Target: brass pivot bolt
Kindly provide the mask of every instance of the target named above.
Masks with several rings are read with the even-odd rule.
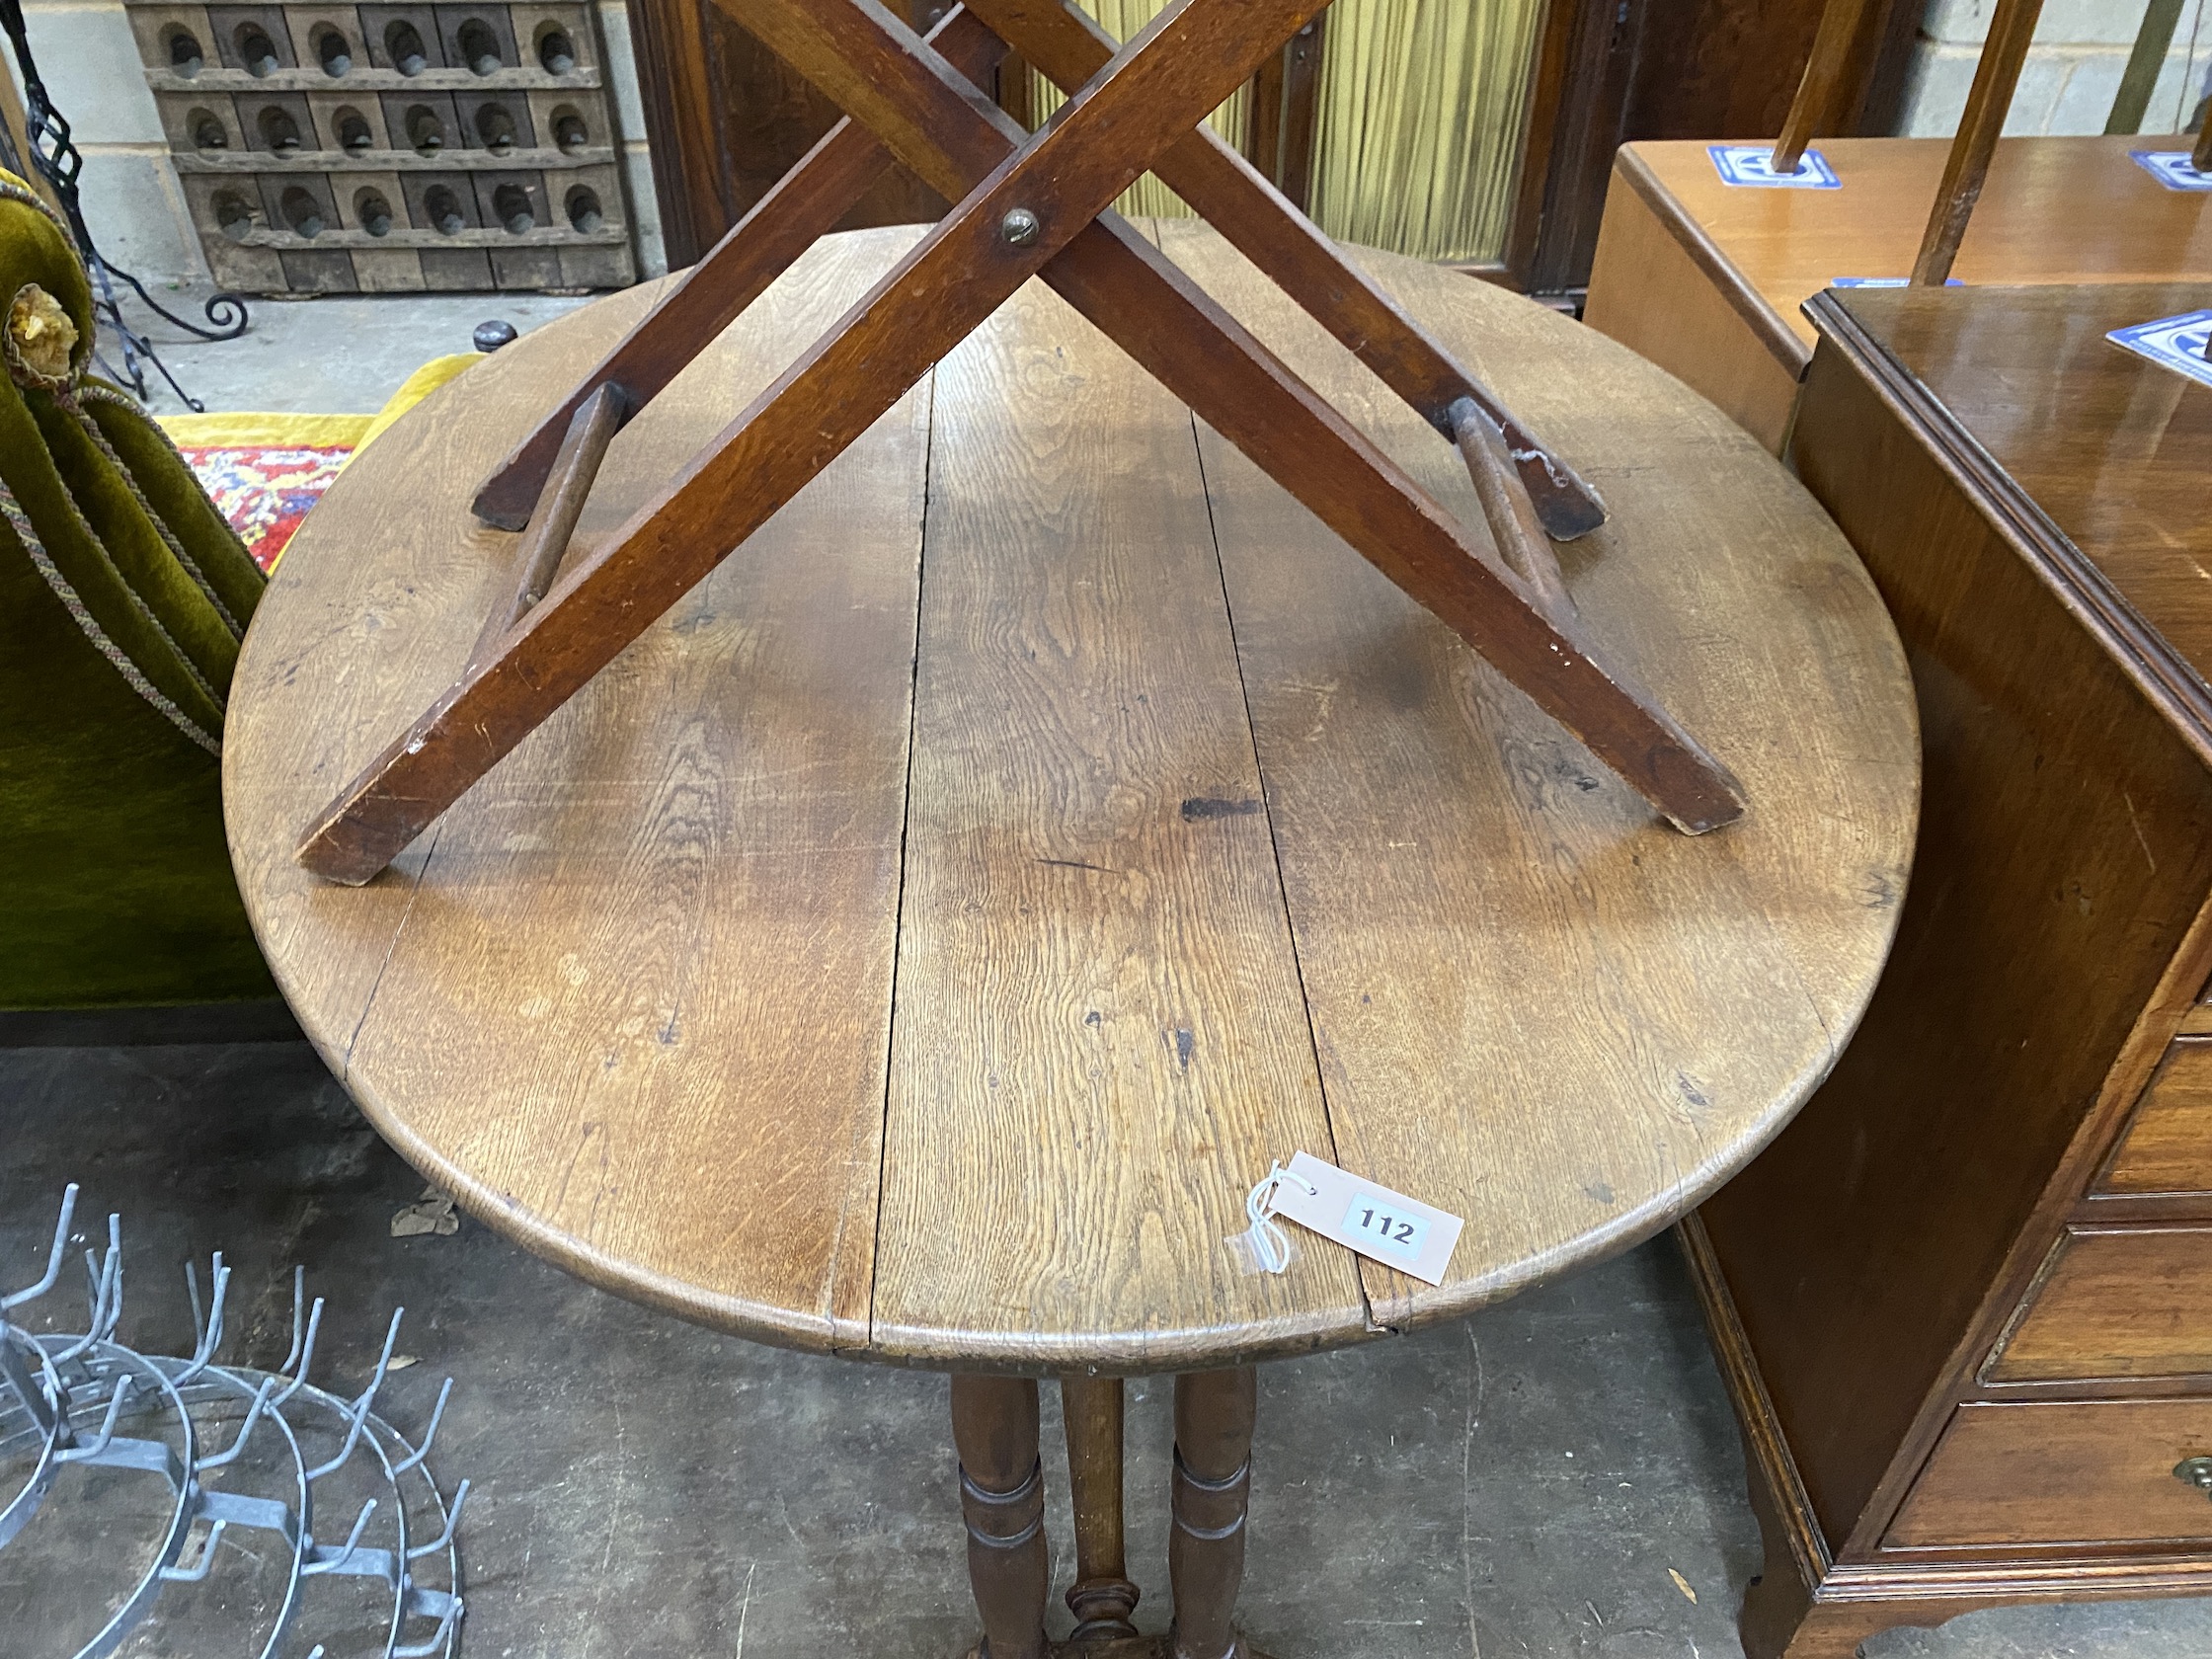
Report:
[[[2212,1457],[2199,1456],[2186,1459],[2177,1463],[2172,1470],[2174,1478],[2212,1493]]]
[[[1001,221],[1001,232],[1004,242],[1017,247],[1025,247],[1035,243],[1040,233],[1040,223],[1034,212],[1025,207],[1014,207],[1006,212]]]

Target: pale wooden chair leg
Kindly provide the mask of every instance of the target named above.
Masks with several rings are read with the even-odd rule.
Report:
[[[1077,1641],[1128,1638],[1138,1634],[1131,1619],[1141,1593],[1127,1575],[1125,1548],[1124,1474],[1125,1386],[1121,1379],[1066,1375],[1061,1384],[1068,1457],[1076,1556],[1075,1578],[1065,1599],[1076,1621],[1071,1637]]]
[[[1836,105],[1841,91],[1851,77],[1853,52],[1870,0],[1827,0],[1808,61],[1769,162],[1777,175],[1795,173],[1811,140],[1836,118]]]
[[[1251,1367],[1181,1375],[1175,1381],[1175,1439],[1169,1563],[1175,1610],[1173,1645],[1174,1659],[1227,1659],[1237,1646],[1232,1615],[1243,1575],[1250,1480],[1250,1448],[1256,1410],[1256,1374]]]
[[[1961,122],[1950,149],[1911,278],[1915,285],[1941,285],[1946,281],[1987,174],[2040,12],[2042,0],[1998,0]]]

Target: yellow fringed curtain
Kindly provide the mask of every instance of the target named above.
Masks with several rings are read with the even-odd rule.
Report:
[[[1128,41],[1163,10],[1167,0],[1078,0],[1117,40]],[[1148,171],[1117,200],[1116,207],[1126,215],[1188,216],[1191,209]],[[1250,89],[1248,83],[1209,117],[1209,124],[1238,150],[1244,149]],[[1066,101],[1059,90],[1032,69],[1032,108],[1039,124]]]
[[[1330,235],[1429,260],[1487,261],[1503,255],[1541,0],[1337,0],[1327,13],[1310,206],[1315,219]]]
[[[1542,0],[1336,0],[1326,15],[1310,210],[1330,235],[1431,260],[1487,261],[1502,255],[1516,179],[1521,130]],[[1128,40],[1161,10],[1165,0],[1080,0],[1118,40]],[[1125,213],[1178,216],[1189,209],[1148,172],[1117,203]],[[1216,112],[1210,123],[1242,149],[1248,116],[1248,87]],[[1064,101],[1057,90],[1036,76],[1032,103],[1040,121]]]

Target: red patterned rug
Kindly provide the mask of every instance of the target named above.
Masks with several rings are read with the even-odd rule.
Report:
[[[297,445],[248,444],[200,446],[180,442],[179,448],[207,493],[265,573],[271,569],[309,510],[329,486],[355,445]]]

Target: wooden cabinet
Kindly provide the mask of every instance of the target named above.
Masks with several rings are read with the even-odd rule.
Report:
[[[1901,630],[1920,702],[1926,779],[1916,859],[1890,968],[1834,1073],[1778,1141],[1685,1225],[1686,1238],[1745,1438],[1769,1560],[1743,1611],[1751,1659],[1842,1659],[1871,1632],[2014,1600],[2212,1592],[2212,1498],[2194,1477],[2212,1452],[2212,388],[2123,352],[2108,330],[2212,305],[2212,281],[1998,288],[1828,290],[1807,306],[1819,336],[1789,435],[1788,458],[1860,551]]]
[[[1743,188],[1722,184],[1703,142],[1635,143],[1617,155],[1584,314],[1590,324],[1679,376],[1779,454],[1816,338],[1803,304],[1838,278],[1899,278],[1910,273],[1949,148],[1948,139],[1824,138],[1815,142],[1842,182],[1833,190]],[[2002,138],[1953,270],[1965,284],[2131,282],[2212,275],[2212,195],[2168,190],[2129,157],[2132,148],[2186,148],[2190,140],[2116,136]]]

